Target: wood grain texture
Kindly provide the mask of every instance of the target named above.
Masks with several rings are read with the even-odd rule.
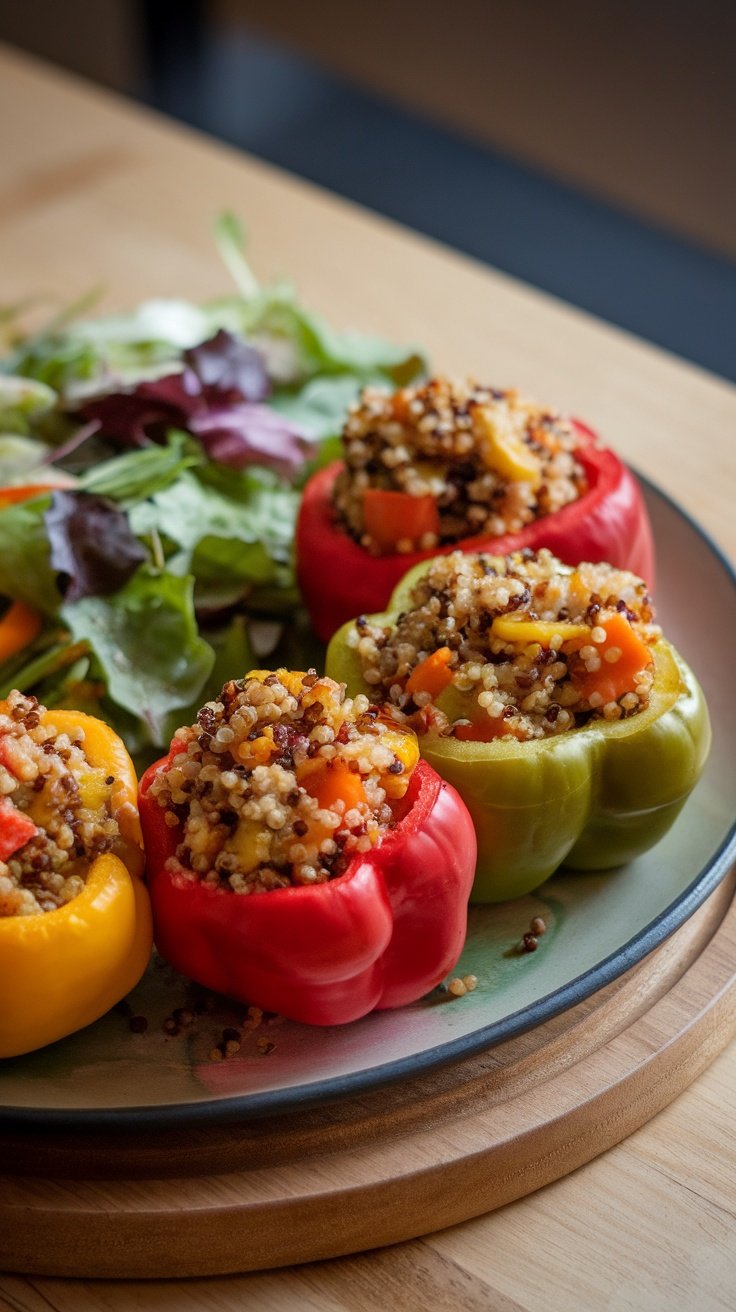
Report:
[[[170,1152],[185,1170],[185,1135],[172,1133],[169,1144],[119,1144],[117,1134],[96,1135],[94,1145],[65,1143],[59,1158],[66,1178],[16,1174],[0,1176],[0,1264],[6,1268],[63,1276],[120,1277],[222,1274],[335,1256],[411,1238],[497,1208],[558,1179],[630,1134],[687,1087],[736,1031],[736,909],[732,876],[684,926],[625,977],[553,1022],[476,1058],[403,1086],[337,1105],[334,1119],[318,1111],[230,1132],[232,1143],[220,1131],[199,1134],[199,1175],[192,1153],[187,1173],[165,1178],[141,1174],[148,1151],[151,1171]],[[46,1143],[19,1142],[12,1164],[52,1173],[53,1134]],[[13,1157],[13,1147],[6,1142],[3,1158]]]
[[[550,1021],[470,1059],[452,1062],[429,1075],[405,1080],[375,1092],[309,1109],[298,1115],[255,1119],[240,1125],[194,1125],[185,1129],[84,1132],[0,1127],[0,1160],[4,1173],[60,1179],[161,1179],[303,1164],[311,1159],[324,1159],[326,1144],[331,1156],[364,1147],[389,1150],[414,1131],[436,1132],[458,1119],[493,1109],[497,1130],[516,1125],[518,1099],[544,1085],[545,1095],[550,1083],[590,1057],[648,1013],[688,971],[711,940],[731,904],[734,880],[726,880],[709,900],[659,950],[606,987]]]
[[[705,525],[727,551],[735,552],[736,395],[729,385],[560,303],[295,181],[10,53],[0,54],[0,108],[5,127],[0,182],[1,301],[10,302],[38,292],[58,303],[74,300],[85,288],[106,284],[105,308],[122,308],[150,295],[212,296],[228,287],[210,238],[213,213],[229,205],[249,223],[254,264],[260,274],[291,273],[307,301],[338,322],[425,344],[438,369],[467,372],[518,386],[584,417]],[[736,1045],[731,1044],[688,1091],[625,1141],[570,1175],[498,1210],[428,1238],[374,1253],[265,1273],[192,1281],[112,1283],[0,1276],[0,1306],[27,1312],[162,1312],[175,1309],[290,1309],[491,1308],[686,1312],[732,1310],[736,1215],[736,1146],[733,1123]],[[711,1045],[726,1037],[715,1018],[705,1033]]]

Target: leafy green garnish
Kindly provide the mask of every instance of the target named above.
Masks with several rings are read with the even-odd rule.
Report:
[[[221,258],[228,270],[242,298],[248,301],[258,296],[260,289],[259,284],[245,258],[245,233],[239,218],[231,212],[223,212],[216,221],[214,232],[216,245]]]
[[[294,578],[293,539],[301,485],[310,470],[334,456],[347,409],[365,385],[403,386],[424,370],[422,355],[361,333],[337,331],[301,304],[288,281],[262,286],[247,261],[242,226],[233,214],[221,215],[214,236],[237,292],[200,306],[181,299],[149,299],[129,313],[85,319],[91,298],[82,298],[18,344],[0,363],[0,486],[57,482],[56,464],[75,489],[56,500],[71,507],[106,499],[113,509],[86,542],[98,535],[103,557],[108,523],[130,547],[131,578],[106,597],[101,571],[87,568],[83,595],[66,592],[76,555],[72,517],[63,562],[58,542],[51,553],[48,494],[0,508],[0,596],[22,598],[44,614],[45,627],[30,649],[0,665],[0,686],[35,692],[49,705],[76,705],[109,720],[140,759],[165,746],[174,727],[192,718],[199,703],[255,662],[250,637],[251,617],[288,618],[280,645],[297,666],[299,650],[312,652]],[[19,307],[11,307],[7,319],[15,328]],[[137,566],[137,544],[148,563]]]
[[[13,504],[0,511],[0,594],[25,601],[47,615],[57,615],[62,600],[50,562],[50,547],[44,516],[51,503],[51,494],[44,494],[29,500]]]
[[[186,470],[173,482],[130,511],[130,520],[135,531],[143,535],[154,529],[175,544],[186,555],[187,566],[198,543],[213,536],[231,544],[231,551],[235,554],[245,545],[260,543],[275,560],[283,562],[289,559],[298,495],[293,489],[263,482],[256,477],[228,470],[227,478],[220,478],[213,468],[200,471]],[[263,574],[259,568],[258,581],[264,582]]]
[[[19,485],[37,480],[42,482],[46,474],[41,464],[50,453],[50,448],[44,443],[32,438],[12,435],[0,436],[0,487]]]
[[[94,465],[81,476],[79,484],[83,490],[111,498],[125,505],[132,505],[151,497],[172,485],[185,470],[203,463],[203,455],[185,434],[172,431],[165,446],[153,445],[144,449],[125,453]]]
[[[32,430],[33,421],[53,408],[57,399],[55,391],[41,382],[17,376],[0,375],[0,434],[15,434],[28,437]]]
[[[167,715],[197,699],[212,669],[215,658],[212,647],[199,635],[193,602],[193,579],[189,576],[180,577],[143,565],[122,590],[110,597],[90,597],[63,607],[60,614],[74,642],[87,642],[105,676],[109,696],[123,709],[142,719],[154,744],[164,742]]]
[[[164,738],[167,742],[181,725],[194,722],[197,712],[205,701],[215,699],[224,685],[229,679],[241,677],[258,664],[250,639],[248,624],[245,615],[236,615],[224,626],[214,631],[207,630],[207,639],[214,653],[214,663],[205,684],[189,705],[178,709],[170,714],[164,727]]]
[[[50,547],[50,564],[57,576],[57,584],[67,603],[91,596],[107,596],[119,591],[148,557],[149,553],[133,532],[124,511],[108,498],[77,490],[57,489],[51,494],[51,503],[43,518]]]
[[[272,405],[291,420],[300,425],[312,435],[318,447],[324,440],[337,436],[341,431],[349,406],[356,401],[366,381],[349,374],[339,374],[330,376],[318,376],[299,388],[280,388],[275,391],[272,398]]]

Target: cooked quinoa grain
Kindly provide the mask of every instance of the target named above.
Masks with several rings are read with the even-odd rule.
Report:
[[[647,706],[654,675],[650,648],[660,635],[646,583],[632,574],[604,564],[563,565],[546,548],[536,553],[526,550],[507,557],[455,553],[434,559],[413,588],[410,607],[387,627],[358,618],[347,640],[357,652],[372,699],[388,703],[396,720],[417,729],[477,741],[508,737],[521,740],[554,736],[598,718],[614,720],[631,716]]]
[[[34,698],[13,690],[5,700],[0,718],[0,833],[5,859],[0,861],[0,916],[35,915],[58,909],[82,892],[91,862],[102,853],[114,849],[120,837],[118,824],[110,809],[110,792],[115,780],[102,769],[92,767],[85,757],[83,729],[73,738],[44,722],[45,708]],[[12,833],[26,838],[12,853]]]
[[[343,873],[352,857],[377,845],[394,822],[394,806],[405,794],[419,753],[414,735],[383,723],[365,695],[346,700],[344,686],[315,674],[280,670],[274,673],[261,672],[225,685],[219,699],[202,707],[196,724],[179,731],[170,765],[156,776],[150,793],[166,812],[166,822],[180,831],[176,859],[193,877],[213,886],[224,885],[237,894],[262,893],[289,886],[322,883]]]
[[[533,520],[555,512],[587,490],[584,473],[574,454],[581,441],[570,421],[518,395],[514,390],[503,391],[440,378],[392,393],[369,387],[351,410],[343,432],[345,467],[335,484],[334,503],[345,528],[370,552],[426,550],[480,533],[496,536],[517,531]],[[377,492],[405,493],[417,500],[410,518],[404,509],[398,510],[399,526],[394,533],[376,524],[386,512]]]

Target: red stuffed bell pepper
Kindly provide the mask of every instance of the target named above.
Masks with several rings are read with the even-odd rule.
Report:
[[[403,574],[422,560],[457,549],[501,555],[526,547],[547,547],[566,564],[604,560],[653,582],[654,555],[652,533],[642,495],[634,476],[613,452],[597,445],[595,434],[583,424],[555,416],[509,392],[504,393],[433,379],[428,384],[391,394],[368,390],[348,420],[343,436],[346,460],[321,469],[306,484],[298,521],[296,539],[299,584],[316,633],[324,641],[356,614],[383,611]]]
[[[345,702],[344,690],[332,680],[281,670],[257,671],[224,687],[219,701],[201,709],[196,727],[178,732],[167,757],[150,767],[141,782],[140,805],[157,948],[178,971],[219,993],[299,1021],[323,1026],[348,1022],[376,1009],[393,1008],[415,1001],[438,984],[455,965],[465,942],[467,903],[477,858],[475,832],[464,802],[419,758],[415,736],[382,722],[365,697]]]

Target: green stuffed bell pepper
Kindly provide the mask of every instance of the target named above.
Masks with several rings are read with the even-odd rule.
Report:
[[[667,832],[701,774],[711,741],[707,706],[694,674],[660,633],[644,581],[606,565],[565,566],[544,550],[505,557],[450,555],[412,568],[393,594],[388,611],[343,625],[331,641],[326,659],[329,676],[346,684],[351,695],[363,690],[419,733],[422,756],[461,794],[473,817],[478,839],[478,862],[471,900],[488,903],[522,896],[541,885],[561,864],[578,869],[607,869],[623,864],[651,847]]]

